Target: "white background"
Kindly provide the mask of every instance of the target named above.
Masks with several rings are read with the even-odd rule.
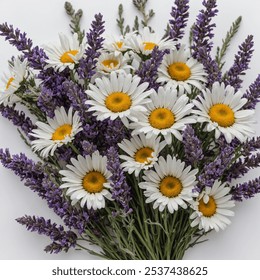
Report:
[[[48,243],[49,239],[34,233],[27,232],[24,227],[18,224],[15,219],[25,214],[43,216],[59,223],[60,221],[37,195],[24,186],[14,174],[0,166],[0,259],[96,259],[84,252],[71,250],[68,254],[50,255],[45,253],[43,249]],[[236,215],[232,220],[232,224],[224,232],[208,234],[208,241],[190,250],[186,255],[185,259],[260,259],[260,219],[260,196],[242,203],[238,203],[235,209]],[[63,8],[65,0],[0,0],[0,22],[7,22],[26,32],[33,41],[35,45],[39,45],[58,41],[58,32],[69,33],[68,19]],[[238,46],[248,34],[253,34],[255,38],[255,52],[251,67],[244,79],[244,91],[252,81],[253,82],[260,70],[260,25],[259,12],[260,4],[259,0],[238,1],[234,0],[218,0],[220,13],[216,19],[217,26],[214,41],[216,45],[220,44],[231,24],[239,15],[244,16],[240,31],[234,41],[227,57],[227,66],[232,64],[233,58]],[[71,0],[76,9],[82,8],[84,12],[83,26],[87,31],[95,13],[101,12],[104,16],[107,34],[118,34],[116,27],[117,8],[119,3],[124,3],[128,23],[133,23],[135,12],[132,7],[132,0]],[[23,143],[13,125],[1,117],[0,122],[0,148],[9,147],[12,153],[24,152],[33,158],[33,155]],[[150,5],[156,12],[156,17],[152,23],[155,30],[162,34],[167,22],[173,0],[149,0]],[[17,54],[16,50],[0,37],[0,73],[7,70],[7,60],[13,55]],[[190,0],[191,11],[189,25],[193,23],[198,12],[202,7],[202,0]],[[243,180],[246,181],[259,175],[259,169],[248,174]],[[256,125],[257,135],[260,134],[259,124]],[[257,119],[260,115],[260,110],[258,106]]]

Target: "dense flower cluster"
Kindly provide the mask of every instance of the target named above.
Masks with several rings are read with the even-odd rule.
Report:
[[[254,112],[260,96],[260,75],[244,94],[241,90],[242,78],[249,66],[253,51],[253,36],[249,35],[239,48],[232,66],[226,73],[222,72],[223,60],[227,47],[239,27],[234,24],[217,56],[211,57],[215,24],[211,21],[218,13],[216,0],[203,0],[203,6],[192,28],[189,46],[182,41],[189,16],[189,0],[175,0],[166,34],[162,37],[154,33],[147,20],[154,15],[152,10],[139,25],[137,18],[132,32],[122,26],[122,6],[118,22],[122,35],[108,39],[103,38],[104,23],[102,14],[96,15],[88,33],[80,29],[79,22],[83,11],[75,12],[71,5],[66,3],[66,11],[72,18],[72,35],[59,34],[59,44],[35,47],[26,34],[6,23],[0,25],[0,34],[20,51],[21,55],[10,60],[9,73],[4,75],[0,98],[0,109],[2,116],[12,121],[18,128],[25,141],[39,158],[39,162],[34,162],[22,154],[12,156],[8,150],[0,150],[0,160],[5,167],[14,171],[29,188],[36,192],[63,221],[69,231],[42,217],[26,216],[16,219],[29,230],[49,236],[52,242],[45,250],[56,253],[76,246],[94,253],[77,242],[86,241],[101,247],[101,253],[93,252],[99,256],[112,259],[180,259],[188,247],[193,245],[209,231],[223,229],[230,223],[229,217],[234,215],[232,209],[237,201],[250,198],[260,192],[259,178],[240,184],[233,181],[260,165],[259,137],[254,137]],[[145,9],[147,0],[132,1],[136,8]],[[22,111],[17,111],[25,105],[37,121],[33,121]]]

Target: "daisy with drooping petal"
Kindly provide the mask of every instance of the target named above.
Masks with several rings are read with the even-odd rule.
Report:
[[[49,155],[53,156],[54,153],[57,148],[72,141],[75,135],[82,130],[80,118],[76,112],[73,115],[72,106],[69,110],[67,114],[63,106],[60,108],[56,109],[54,113],[55,115],[53,119],[47,117],[48,124],[43,122],[35,122],[38,128],[33,130],[30,134],[37,139],[32,141],[32,147],[34,151],[41,151],[40,155],[43,157],[47,157]]]
[[[142,170],[146,170],[152,167],[157,160],[160,152],[166,145],[165,141],[160,141],[160,137],[154,136],[148,139],[147,139],[143,133],[139,135],[134,136],[129,140],[126,139],[117,145],[128,155],[120,155],[120,157],[123,161],[121,165],[124,171],[126,171],[130,174],[134,173],[136,178]]]
[[[186,46],[182,45],[179,50],[174,50],[164,56],[162,63],[158,70],[158,77],[157,82],[165,84],[168,86],[178,89],[180,93],[183,93],[185,89],[187,93],[191,93],[191,87],[193,86],[201,90],[204,82],[206,82],[206,74],[204,70],[203,65],[193,58],[188,56],[188,52],[184,50]]]
[[[198,171],[197,169],[191,170],[191,166],[185,167],[185,163],[178,160],[174,157],[167,155],[166,161],[162,156],[154,165],[154,170],[144,171],[144,177],[143,175],[144,182],[140,183],[140,188],[145,189],[144,194],[147,198],[145,203],[149,203],[153,202],[153,209],[160,208],[158,209],[162,212],[166,207],[170,213],[178,210],[179,206],[185,209],[187,208],[187,202],[191,202],[194,195],[193,189],[196,183],[196,175]]]
[[[77,64],[84,54],[86,46],[86,44],[84,41],[80,44],[78,40],[78,36],[76,32],[70,38],[68,37],[64,34],[60,33],[59,36],[60,41],[60,45],[59,47],[55,46],[44,46],[44,49],[49,59],[45,62],[47,62],[49,67],[53,67],[57,70],[61,72],[62,71],[67,67],[71,68],[69,69],[74,69],[75,64]]]
[[[254,133],[254,130],[252,129],[254,110],[243,110],[242,107],[247,103],[247,99],[242,97],[243,95],[241,91],[235,92],[234,88],[230,86],[225,87],[224,83],[221,84],[217,82],[213,83],[212,92],[208,89],[203,91],[203,97],[199,95],[199,100],[195,100],[193,101],[197,109],[192,112],[197,115],[198,115],[197,122],[208,122],[206,127],[207,131],[211,131],[215,130],[215,137],[218,139],[222,133],[229,144],[235,137],[242,142],[243,142],[250,136]]]
[[[121,53],[126,51],[130,49],[130,46],[127,45],[127,40],[122,36],[118,37],[112,36],[105,40],[103,48],[108,51],[111,52],[119,52]]]
[[[132,123],[130,127],[134,129],[132,133],[134,135],[142,133],[146,134],[148,138],[152,137],[154,135],[163,135],[168,145],[172,143],[172,135],[174,135],[177,139],[182,140],[182,136],[180,132],[184,130],[186,124],[192,123],[196,122],[195,121],[194,117],[188,115],[191,113],[193,105],[188,103],[189,99],[185,94],[178,96],[177,91],[171,88],[167,88],[159,87],[158,92],[153,92],[150,97],[153,102],[146,104],[147,111],[143,112],[138,112],[137,117],[137,122]]]
[[[93,99],[86,101],[86,104],[90,105],[89,111],[93,111],[98,120],[103,120],[109,118],[112,120],[119,118],[125,123],[127,123],[127,119],[136,120],[135,116],[136,112],[141,111],[145,111],[146,109],[144,105],[151,101],[147,97],[151,94],[151,90],[146,91],[148,83],[139,84],[141,79],[137,76],[133,76],[130,74],[125,75],[112,72],[109,77],[96,78],[95,83],[97,85],[89,84],[90,89],[85,92]]]
[[[212,188],[208,187],[205,188],[192,205],[192,208],[196,211],[191,214],[190,219],[193,220],[191,224],[192,227],[199,226],[199,229],[205,230],[206,232],[213,229],[217,231],[225,229],[226,225],[230,225],[230,220],[225,216],[233,216],[235,212],[228,210],[236,205],[232,199],[231,201],[232,195],[228,194],[230,193],[230,188],[226,186],[219,181],[215,181]]]
[[[172,40],[168,40],[168,38],[162,39],[155,33],[152,33],[148,27],[144,27],[143,31],[140,35],[134,34],[130,37],[128,37],[128,43],[134,52],[144,54],[142,55],[147,55],[151,54],[151,53],[156,46],[158,46],[159,50],[170,49],[175,49],[175,44]]]
[[[109,74],[114,71],[118,73],[122,72],[123,73],[127,73],[124,71],[130,71],[128,70],[133,68],[129,65],[128,66],[129,59],[121,53],[115,52],[112,53],[101,53],[101,54],[98,59],[97,64],[97,70],[103,74]]]
[[[105,207],[105,199],[113,200],[109,189],[111,189],[110,182],[111,172],[107,170],[107,157],[100,155],[98,150],[91,155],[85,157],[78,155],[77,159],[71,159],[72,165],[68,165],[66,166],[68,170],[61,170],[60,174],[64,176],[61,181],[65,182],[59,187],[62,189],[67,189],[66,196],[70,197],[72,201],[72,206],[79,202],[82,208],[86,205],[88,209],[92,209],[97,210]]]
[[[4,76],[2,80],[4,84],[4,89],[1,90],[0,100],[0,104],[4,104],[4,106],[11,105],[21,99],[18,96],[13,93],[18,90],[21,85],[22,82],[27,78],[29,74],[28,67],[28,63],[26,59],[22,61],[18,58],[13,59],[13,65],[9,65],[9,74],[4,74]]]

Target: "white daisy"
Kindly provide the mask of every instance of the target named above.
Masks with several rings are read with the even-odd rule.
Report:
[[[59,47],[55,46],[44,46],[44,49],[49,59],[47,60],[48,66],[49,67],[53,67],[57,70],[61,72],[62,71],[67,67],[71,69],[73,69],[76,63],[80,62],[79,61],[83,56],[85,51],[86,45],[84,41],[80,44],[78,40],[78,36],[75,32],[71,37],[67,37],[67,36],[61,33],[59,35],[60,42],[60,46]]]
[[[109,74],[114,71],[118,73],[122,72],[123,73],[127,73],[124,71],[128,71],[133,68],[129,65],[128,66],[129,58],[127,55],[123,55],[123,54],[118,52],[108,53],[104,53],[103,51],[99,57],[97,63],[97,71],[102,73],[103,74]]]
[[[88,209],[100,209],[105,207],[105,199],[113,200],[109,189],[111,189],[110,182],[111,172],[107,170],[107,157],[100,155],[98,150],[91,155],[84,157],[80,155],[77,158],[77,160],[72,158],[71,161],[72,165],[67,165],[68,170],[61,170],[60,174],[64,176],[61,181],[65,182],[59,187],[66,190],[67,188],[66,195],[70,197],[72,201],[72,206],[79,202],[82,208],[86,205]]]
[[[159,154],[166,144],[165,141],[160,141],[160,137],[154,136],[148,139],[147,139],[143,133],[139,135],[134,136],[129,140],[125,139],[120,143],[118,145],[126,155],[120,155],[120,158],[124,161],[121,165],[124,171],[126,171],[131,175],[134,171],[136,178],[142,170],[146,170],[152,167],[158,159]]]
[[[156,135],[162,134],[168,144],[171,144],[172,140],[172,135],[174,135],[177,139],[182,140],[182,136],[180,132],[184,130],[186,124],[195,122],[194,117],[188,116],[191,112],[193,105],[188,103],[189,100],[187,96],[184,94],[179,97],[176,90],[171,88],[166,88],[160,87],[157,93],[153,92],[150,97],[153,102],[146,104],[147,111],[143,112],[138,112],[137,117],[137,122],[131,124],[131,128],[134,129],[132,133],[134,135],[142,133],[146,134],[148,138],[153,137],[151,136]]]
[[[199,101],[195,100],[193,101],[198,110],[193,110],[194,114],[198,115],[197,122],[206,122],[207,126],[206,127],[207,131],[211,131],[215,130],[215,137],[218,138],[222,133],[229,144],[234,138],[238,138],[241,142],[245,141],[247,137],[251,136],[255,131],[252,129],[254,110],[242,110],[242,107],[247,103],[247,99],[242,97],[243,95],[241,91],[235,92],[234,88],[230,86],[225,87],[225,85],[217,82],[213,84],[212,91],[208,89],[203,91],[203,97],[199,95]]]
[[[127,41],[123,36],[118,37],[112,36],[107,38],[106,37],[103,48],[108,51],[111,52],[121,52],[119,53],[125,52],[130,49],[130,46],[128,46]]]
[[[127,119],[136,120],[135,116],[136,112],[141,111],[145,111],[146,109],[144,105],[151,101],[147,97],[151,94],[151,90],[146,91],[148,83],[139,84],[141,79],[137,76],[133,76],[130,74],[125,75],[112,72],[108,79],[108,77],[97,78],[95,81],[96,85],[91,84],[89,85],[90,89],[85,92],[93,99],[86,101],[86,104],[91,105],[88,111],[93,111],[98,120],[103,120],[109,118],[113,120],[119,117],[125,124],[127,121]]]
[[[148,27],[145,27],[140,35],[134,34],[130,37],[128,37],[128,43],[132,50],[138,53],[140,53],[144,55],[150,55],[153,50],[157,45],[159,49],[159,50],[170,49],[175,49],[175,42],[167,38],[163,39],[159,37],[156,33],[152,33]]]
[[[167,207],[170,213],[177,211],[179,206],[185,209],[187,208],[186,202],[191,202],[194,195],[193,189],[196,183],[196,175],[198,171],[197,169],[191,170],[191,166],[185,167],[185,163],[178,160],[174,157],[168,155],[166,160],[162,157],[159,158],[159,161],[154,164],[155,171],[152,170],[144,171],[144,177],[143,175],[144,182],[140,183],[140,188],[145,189],[144,194],[147,198],[145,203],[149,203],[153,202],[153,209],[159,208],[159,211],[163,211]]]
[[[32,130],[31,135],[37,139],[32,141],[32,147],[34,151],[41,151],[40,155],[43,157],[47,157],[49,154],[52,156],[57,148],[72,141],[75,135],[82,130],[80,119],[76,111],[73,115],[72,106],[69,110],[67,114],[63,106],[60,108],[56,109],[54,113],[55,115],[53,119],[47,117],[48,124],[43,122],[36,122],[37,127],[39,128]]]
[[[26,59],[22,61],[18,58],[13,59],[13,65],[9,65],[9,74],[4,74],[4,76],[2,80],[4,84],[4,89],[1,90],[0,100],[0,104],[4,104],[4,106],[11,105],[14,103],[18,102],[20,99],[17,95],[13,94],[20,88],[22,82],[27,78],[28,78],[29,73],[28,68],[28,63]]]
[[[233,216],[234,212],[229,209],[235,206],[234,200],[231,200],[232,196],[230,194],[230,188],[225,186],[225,182],[223,185],[220,181],[215,181],[212,188],[206,187],[196,200],[192,205],[192,208],[196,211],[191,214],[190,218],[193,220],[191,224],[192,227],[198,226],[200,229],[204,229],[206,232],[213,229],[219,232],[219,229],[223,229],[230,224],[230,220],[225,216]]]
[[[206,74],[204,70],[203,65],[193,58],[189,56],[187,51],[185,51],[185,47],[186,46],[182,45],[179,50],[174,50],[164,56],[162,63],[158,70],[158,77],[157,82],[165,84],[166,83],[167,85],[178,89],[180,93],[183,93],[185,89],[189,93],[191,93],[191,87],[193,86],[201,90],[204,82],[206,82],[206,77],[205,79]]]

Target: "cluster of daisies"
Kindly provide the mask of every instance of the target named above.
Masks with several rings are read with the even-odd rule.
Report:
[[[252,128],[254,111],[242,109],[248,99],[242,97],[242,93],[229,86],[216,82],[211,89],[205,88],[207,77],[202,64],[190,56],[189,51],[184,45],[178,45],[168,38],[162,39],[145,27],[141,33],[132,33],[123,37],[106,39],[96,65],[96,73],[85,89],[87,108],[98,121],[111,120],[121,120],[131,136],[118,144],[122,169],[131,176],[137,177],[140,181],[139,186],[143,191],[146,203],[152,203],[154,209],[173,213],[180,208],[191,208],[191,226],[196,226],[206,231],[223,229],[231,221],[226,217],[234,215],[230,209],[234,206],[230,193],[230,187],[220,181],[215,181],[212,188],[205,188],[199,193],[195,191],[199,170],[186,165],[172,149],[173,142],[182,141],[184,128],[189,125],[202,123],[204,131],[214,132],[216,140],[222,135],[229,144],[235,138],[243,142],[254,133]],[[111,199],[111,173],[107,167],[107,157],[96,151],[91,155],[72,158],[70,164],[66,164],[60,172],[62,179],[61,189],[65,189],[65,195],[69,197],[73,206],[91,209],[103,209]],[[84,128],[77,111],[60,107],[55,110],[53,118],[48,117],[46,122],[36,121],[37,128],[30,133],[34,138],[31,143],[32,149],[43,158],[52,157],[61,146],[68,146],[76,149],[73,142],[77,134]],[[78,84],[82,82],[76,73],[79,62],[84,57],[87,44],[84,40],[80,43],[76,32],[72,37],[60,34],[60,45],[43,47],[48,57],[46,67],[61,72],[68,68]],[[10,66],[10,73],[4,77],[4,88],[1,92],[0,103],[9,106],[19,102],[16,92],[25,80],[32,75],[27,61],[16,58]],[[150,87],[147,82],[142,83],[140,77],[135,74],[143,60],[149,56],[156,46],[160,50],[170,50],[165,54],[157,74],[158,91]],[[194,91],[199,97],[192,98]]]

